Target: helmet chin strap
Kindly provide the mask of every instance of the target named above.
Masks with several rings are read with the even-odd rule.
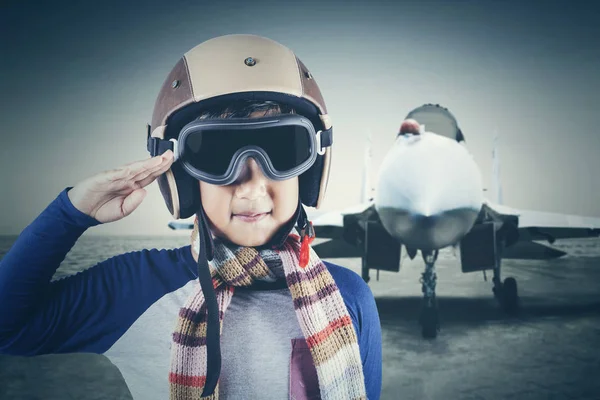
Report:
[[[261,246],[257,247],[258,250],[265,249],[276,249],[281,247],[284,243],[288,236],[297,223],[298,231],[305,228],[308,223],[308,218],[301,201],[299,198],[298,203],[296,210],[291,219],[282,226],[268,242]]]
[[[219,310],[208,262],[213,259],[214,245],[205,213],[201,202],[197,213],[199,242],[200,248],[198,255],[198,277],[205,300],[207,308],[207,331],[206,335],[207,365],[206,380],[203,391],[202,397],[208,396],[214,393],[221,371],[220,332]]]

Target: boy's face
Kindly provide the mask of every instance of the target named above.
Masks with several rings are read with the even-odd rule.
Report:
[[[214,234],[241,246],[252,247],[260,246],[268,242],[282,226],[292,218],[297,208],[299,192],[298,176],[284,181],[274,181],[265,177],[257,163],[253,158],[248,158],[238,179],[232,185],[219,186],[200,181],[200,191],[202,204]],[[269,115],[261,112],[250,114],[250,118],[254,118]]]
[[[292,218],[297,208],[299,192],[298,177],[283,181],[273,181],[265,177],[257,163],[253,158],[248,158],[239,179],[231,185],[219,186],[200,181],[200,191],[202,203],[213,232],[216,236],[223,237],[238,245],[250,247],[260,246],[268,242],[281,227]]]

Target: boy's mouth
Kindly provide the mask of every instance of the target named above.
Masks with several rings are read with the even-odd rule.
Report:
[[[256,222],[262,219],[268,215],[271,214],[271,211],[267,212],[263,212],[261,213],[253,212],[241,213],[237,214],[233,214],[233,217],[238,219],[244,222]]]

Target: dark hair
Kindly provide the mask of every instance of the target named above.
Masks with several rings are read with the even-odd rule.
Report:
[[[215,106],[202,110],[196,120],[225,118],[249,118],[252,113],[259,112],[263,112],[262,116],[288,114],[294,114],[296,113],[293,107],[285,104],[273,101],[263,101],[248,99],[243,99],[217,106]]]

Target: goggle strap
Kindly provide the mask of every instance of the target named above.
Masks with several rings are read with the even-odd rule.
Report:
[[[168,150],[172,150],[176,154],[176,139],[166,140],[160,138],[148,136],[147,143],[147,149],[150,153],[152,157],[162,154]],[[333,142],[333,137],[332,128],[322,131],[317,132],[317,151],[322,152],[324,148],[332,146]]]
[[[331,147],[333,143],[333,135],[332,126],[328,129],[323,131],[320,131],[320,142],[321,148]]]
[[[156,137],[148,137],[147,145],[147,149],[152,157],[162,154],[168,150],[172,150],[175,154],[175,145],[174,141],[161,139]]]

